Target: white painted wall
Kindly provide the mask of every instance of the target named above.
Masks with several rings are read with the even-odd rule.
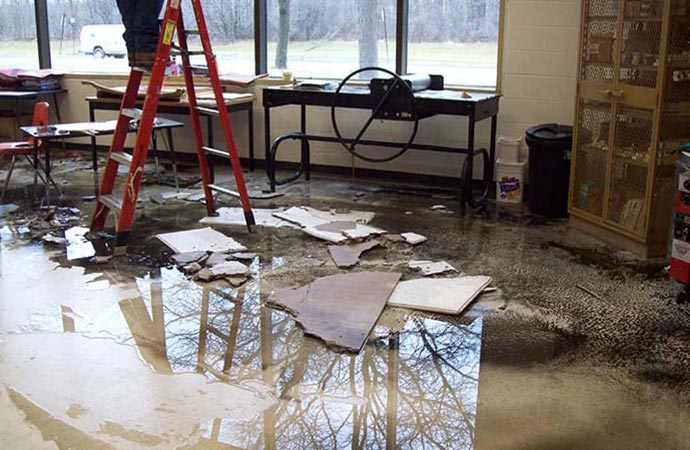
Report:
[[[574,120],[580,16],[580,0],[505,0],[504,59],[502,74],[502,97],[499,118],[499,135],[521,136],[530,125],[551,122],[572,124]],[[414,173],[450,176],[458,176],[462,161],[462,156],[418,151],[410,151],[400,159],[384,164],[370,164],[358,160],[357,166]],[[466,122],[464,118],[446,116],[427,119],[421,122],[417,141],[438,145],[466,145]],[[78,78],[68,77],[64,83],[70,94],[64,97],[60,104],[64,121],[88,121],[88,108],[83,98],[93,94],[93,89],[81,85]],[[312,163],[350,167],[351,163],[350,155],[336,144],[313,143],[312,148]],[[299,129],[299,107],[282,107],[272,111],[272,137]],[[332,134],[329,108],[308,108],[308,131],[314,133]],[[254,110],[256,155],[261,158],[264,152],[263,111],[261,100],[261,85],[252,88],[258,96]],[[236,140],[241,156],[247,156],[246,113],[235,113],[232,117]],[[175,141],[179,151],[193,149],[191,131],[185,129],[175,131]],[[380,136],[399,141],[406,137],[407,128],[394,124]],[[280,154],[280,160],[297,160],[298,144],[285,143]],[[478,125],[477,145],[488,146],[489,121]],[[123,77],[98,81],[112,85],[124,85]],[[104,119],[115,116],[100,112],[98,119]],[[478,163],[476,175],[481,173]]]

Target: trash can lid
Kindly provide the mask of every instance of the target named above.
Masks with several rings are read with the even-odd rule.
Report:
[[[573,127],[559,124],[544,124],[529,128],[526,132],[526,135],[530,138],[534,140],[553,142],[571,142],[573,134]]]

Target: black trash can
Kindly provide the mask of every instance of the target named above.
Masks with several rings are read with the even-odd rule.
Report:
[[[568,199],[570,168],[570,155],[572,144],[573,127],[556,124],[544,124],[530,128],[526,132],[526,142],[529,148],[529,190],[528,201],[530,212],[552,218],[563,218],[568,216]]]

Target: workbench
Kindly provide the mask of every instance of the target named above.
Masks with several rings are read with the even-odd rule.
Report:
[[[440,115],[468,117],[466,132],[467,139],[456,147],[411,143],[409,149],[470,155],[467,159],[461,172],[461,185],[460,194],[462,206],[466,203],[472,205],[476,204],[472,196],[472,174],[474,157],[483,153],[485,160],[484,180],[487,188],[493,183],[493,170],[495,159],[497,123],[500,94],[492,93],[467,93],[451,90],[425,90],[414,93],[417,115],[421,120]],[[285,86],[264,88],[263,93],[267,171],[273,190],[276,183],[274,158],[278,146],[282,140],[291,139],[300,140],[302,145],[302,164],[306,179],[310,178],[310,161],[308,141],[331,142],[341,142],[337,137],[307,134],[307,106],[332,107],[336,90],[335,85],[317,89],[291,86]],[[300,132],[289,133],[280,137],[272,145],[271,128],[271,109],[288,105],[300,105]],[[339,93],[338,108],[347,108],[371,110],[376,107],[376,100],[371,97],[369,87],[347,86]],[[491,126],[489,139],[490,145],[488,150],[476,148],[476,124],[484,120],[491,120]],[[388,147],[400,147],[399,143],[359,139],[358,144]],[[461,131],[457,134],[459,140],[464,136],[465,132]]]
[[[255,99],[254,95],[250,93],[225,93],[226,98],[225,103],[228,112],[246,111],[248,120],[249,169],[254,171],[254,143],[253,120],[253,103]],[[107,111],[119,111],[121,102],[121,98],[111,97],[103,97],[91,96],[84,99],[88,102],[89,108],[89,120],[93,122],[96,121],[96,111],[100,110]],[[162,100],[158,102],[157,114],[189,115],[189,103],[183,100],[175,101]],[[200,115],[206,117],[208,146],[214,148],[213,121],[213,115],[200,112]],[[216,108],[216,101],[198,97],[198,105],[203,107]],[[140,109],[143,105],[143,99],[139,99],[136,104]],[[93,162],[95,169],[97,166],[97,162],[95,158]],[[95,145],[95,137],[92,137],[92,145]],[[170,139],[170,133],[167,138]]]

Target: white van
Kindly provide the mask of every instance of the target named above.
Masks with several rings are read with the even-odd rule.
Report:
[[[80,36],[80,44],[79,53],[91,54],[99,60],[108,56],[112,56],[120,58],[125,56],[127,53],[125,42],[122,36],[125,30],[124,26],[120,24],[118,25],[115,24],[111,25],[88,25],[83,27]]]

